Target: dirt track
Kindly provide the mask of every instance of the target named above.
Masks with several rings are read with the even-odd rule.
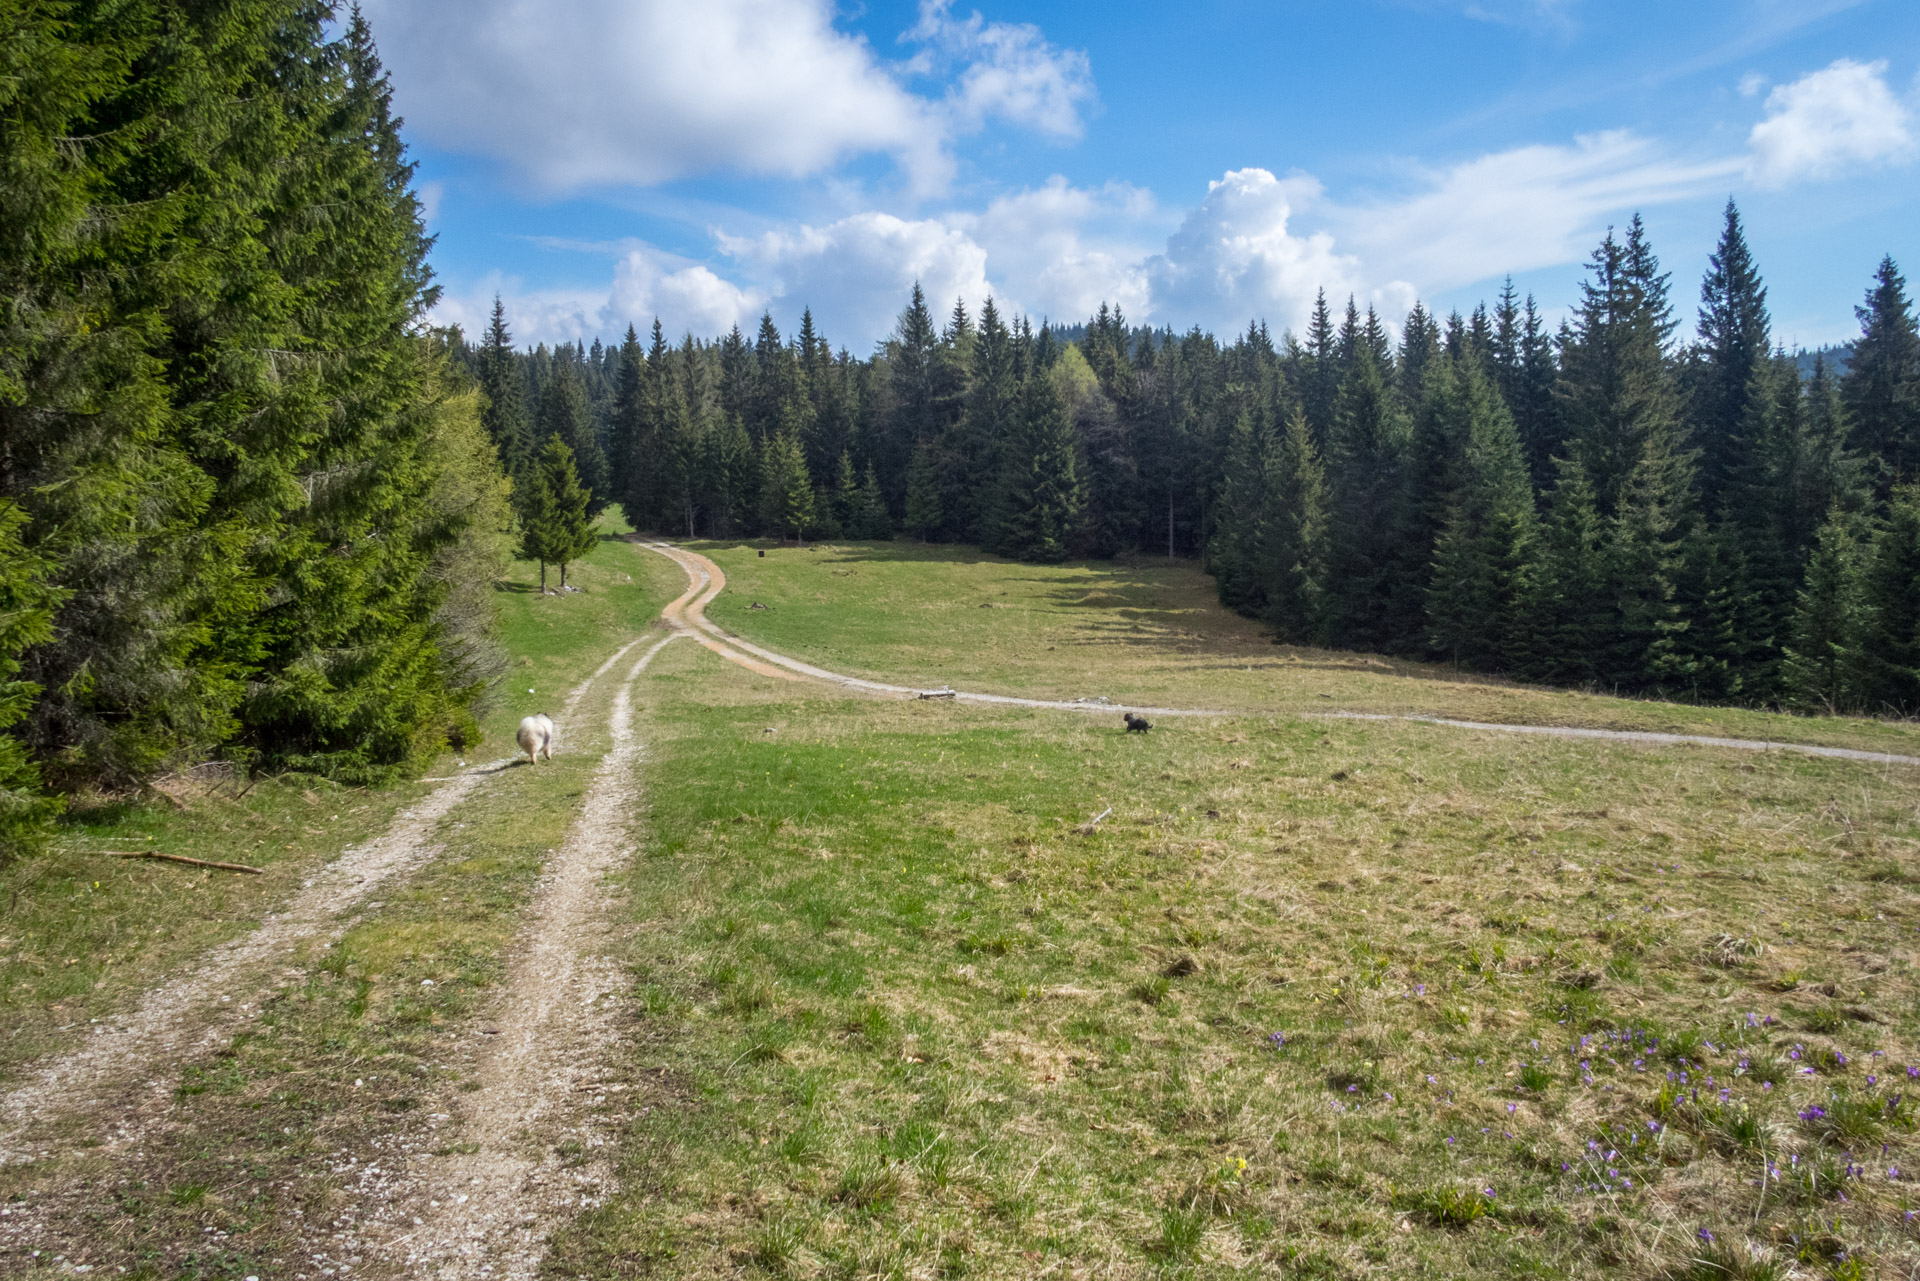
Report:
[[[296,893],[249,934],[213,949],[185,974],[150,991],[131,1012],[104,1021],[82,1044],[28,1069],[22,1082],[0,1097],[0,1162],[32,1160],[36,1148],[24,1135],[29,1125],[88,1110],[105,1124],[99,1137],[112,1147],[137,1141],[158,1109],[145,1105],[167,1093],[178,1066],[223,1044],[258,1013],[260,999],[279,981],[274,964],[284,965],[302,943],[339,937],[349,925],[351,912],[382,886],[411,874],[444,848],[431,840],[441,821],[481,783],[515,762],[507,759],[475,767],[440,781],[435,789],[400,813],[378,838],[349,850],[305,879]],[[609,658],[569,694],[559,719],[566,726],[591,686],[639,642],[638,637]],[[119,1100],[111,1117],[104,1096],[140,1073],[151,1074],[145,1093]]]
[[[687,632],[678,628],[648,649],[627,674],[615,697],[609,725],[611,745],[592,778],[575,824],[542,875],[526,914],[521,952],[511,963],[504,994],[491,1005],[487,1020],[500,1029],[475,1067],[479,1089],[462,1097],[459,1137],[468,1153],[414,1164],[390,1195],[413,1224],[385,1242],[382,1252],[404,1274],[452,1277],[528,1278],[536,1275],[550,1232],[564,1219],[605,1198],[613,1175],[596,1153],[572,1164],[558,1156],[556,1140],[563,1132],[589,1151],[605,1142],[582,1118],[605,1056],[614,1044],[613,1003],[624,980],[606,945],[613,901],[606,878],[631,852],[627,831],[637,806],[637,768],[642,752],[632,727],[631,685],[661,650]]]
[[[761,647],[728,632],[705,618],[703,609],[725,588],[725,575],[711,559],[667,543],[647,542],[641,544],[679,563],[695,587],[703,589],[685,609],[685,624],[698,629],[702,643],[742,664],[765,673],[767,663],[813,679],[867,692],[901,698],[919,698],[935,692],[851,677],[823,669]],[[1920,757],[1805,744],[1668,733],[1474,722],[1427,716],[1335,712],[1313,714],[1328,719],[1396,720],[1489,732],[1666,745],[1685,744],[1748,751],[1784,751],[1820,757],[1887,764],[1920,765]],[[1159,716],[1224,716],[1237,714],[1229,711],[1154,707],[1116,702],[1042,700],[944,689],[936,694],[957,701],[1109,714],[1126,711]],[[746,653],[765,661],[755,664]]]

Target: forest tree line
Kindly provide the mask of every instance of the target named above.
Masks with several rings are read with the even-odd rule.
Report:
[[[1157,553],[1203,557],[1227,605],[1268,622],[1280,641],[1443,660],[1535,680],[1710,701],[1897,714],[1920,713],[1920,501],[1906,483],[1920,478],[1920,340],[1903,279],[1889,258],[1870,285],[1844,369],[1775,346],[1760,273],[1732,203],[1704,279],[1693,341],[1681,343],[1669,284],[1638,217],[1595,249],[1571,316],[1554,329],[1509,284],[1493,304],[1441,319],[1417,304],[1395,336],[1375,310],[1317,302],[1305,334],[1274,337],[1258,322],[1233,340],[1135,328],[1110,307],[1069,332],[959,305],[937,319],[917,286],[891,335],[869,359],[833,350],[808,313],[790,338],[764,315],[755,335],[669,343],[660,325],[612,345],[515,351],[502,307],[481,341],[458,352],[488,394],[487,424],[511,470],[556,435],[573,449],[596,504],[620,501],[636,526],[675,536],[883,537],[893,532],[1036,560]]]
[[[1109,308],[1070,330],[958,305],[938,317],[916,287],[891,337],[860,358],[814,327],[670,342],[659,323],[614,345],[516,348],[503,307],[477,338],[430,328],[429,246],[384,72],[357,13],[331,35],[329,5],[280,0],[209,9],[164,0],[35,0],[11,15],[0,58],[0,858],[41,839],[61,793],[132,787],[197,760],[374,782],[476,737],[475,707],[502,667],[493,632],[495,588],[513,548],[562,568],[591,544],[588,516],[616,502],[638,527],[676,536],[891,537],[963,542],[1032,561],[1149,553],[1204,558],[1227,605],[1267,621],[1279,640],[1434,658],[1534,679],[1700,699],[1920,713],[1920,434],[1920,341],[1903,279],[1888,260],[1870,287],[1844,371],[1774,346],[1762,283],[1732,208],[1705,280],[1695,340],[1679,344],[1668,282],[1638,220],[1598,247],[1571,318],[1553,330],[1510,287],[1493,306],[1440,320],[1417,306],[1395,335],[1372,309],[1317,307],[1304,335],[1146,331]]]
[[[154,0],[39,0],[10,7],[0,53],[0,687],[0,860],[42,840],[61,793],[137,786],[166,770],[218,757],[247,770],[308,772],[353,782],[387,779],[476,736],[472,707],[504,663],[492,638],[495,583],[509,563],[512,490],[480,421],[481,395],[424,319],[433,302],[425,235],[384,72],[358,12],[330,36],[330,5],[281,0],[210,6]]]

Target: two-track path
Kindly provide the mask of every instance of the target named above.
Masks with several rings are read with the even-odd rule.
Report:
[[[35,1159],[34,1127],[80,1113],[104,1123],[104,1132],[92,1137],[114,1148],[138,1141],[163,1109],[152,1106],[166,1095],[179,1066],[219,1047],[258,1015],[261,1000],[304,944],[337,939],[350,925],[354,912],[378,890],[411,874],[443,851],[434,838],[440,823],[482,783],[516,762],[507,760],[474,767],[442,780],[430,792],[400,812],[380,836],[347,851],[306,878],[297,891],[248,934],[213,949],[184,974],[152,990],[129,1012],[103,1020],[81,1044],[27,1069],[23,1080],[0,1096],[0,1161],[11,1163]],[[568,695],[558,721],[568,728],[588,690],[640,641],[638,637],[614,653]],[[148,1077],[144,1091],[124,1087],[142,1073]]]
[[[674,623],[696,629],[702,643],[749,667],[773,675],[767,665],[809,678],[885,697],[920,698],[935,692],[844,675],[783,655],[740,638],[705,618],[704,609],[725,587],[725,575],[710,558],[665,542],[646,542],[641,545],[675,560],[701,589]],[[1308,713],[1315,718],[1402,721],[1484,732],[1661,745],[1693,745],[1747,751],[1781,751],[1828,758],[1886,764],[1920,765],[1920,757],[1810,744],[1656,732],[1465,721],[1431,716],[1348,712]],[[1106,714],[1128,711],[1159,716],[1225,716],[1237,714],[1219,710],[1171,708],[1088,700],[1044,700],[975,692],[942,690],[937,692],[956,701]]]

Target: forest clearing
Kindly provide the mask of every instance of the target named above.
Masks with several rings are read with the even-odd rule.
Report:
[[[1920,317],[1903,268],[1920,250],[1920,5],[1536,0],[1160,6],[930,0],[358,0],[15,0],[0,24],[0,1275],[187,1281],[1103,1278],[1627,1277],[1630,1281],[1915,1281],[1920,1253]]]
[[[9,869],[7,1214],[0,1221],[8,1267],[136,1275],[796,1275],[1661,1274],[1762,1248],[1779,1274],[1904,1275],[1917,1255],[1905,1174],[1912,1142],[1915,767],[1668,744],[1546,740],[1329,714],[1355,711],[1756,737],[1920,755],[1920,729],[1540,691],[1407,663],[1271,645],[1183,565],[1032,565],[905,545],[694,545],[729,578],[704,613],[758,650],[900,685],[1112,701],[1096,713],[880,696],[754,670],[646,625],[666,608],[682,628],[703,584],[669,557],[611,535],[575,570],[576,595],[508,594],[513,686],[489,722],[493,740],[599,671],[565,715],[551,766],[442,762],[431,777],[475,781],[437,814],[413,861],[272,956],[235,967],[154,1053],[91,1080],[83,1106],[19,1107],[37,1069],[126,1024],[148,989],[200,973],[210,950],[274,920],[302,883],[446,781],[381,794],[196,779],[165,800],[76,812],[52,855]],[[530,1026],[528,960],[544,941],[568,954],[559,981],[588,1020],[524,1061],[499,1048]],[[620,795],[565,931],[552,927],[550,883],[608,778]],[[262,864],[261,878],[103,856],[138,844]],[[1118,707],[1206,702],[1224,714],[1161,719],[1147,736],[1125,734]]]

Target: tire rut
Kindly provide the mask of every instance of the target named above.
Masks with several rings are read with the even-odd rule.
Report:
[[[660,651],[687,632],[677,628],[633,664],[615,697],[609,724],[611,745],[595,772],[575,822],[536,886],[503,994],[485,1018],[499,1029],[474,1066],[479,1088],[462,1096],[460,1125],[450,1130],[468,1151],[422,1163],[416,1158],[384,1192],[388,1207],[384,1240],[373,1223],[363,1229],[370,1244],[398,1272],[442,1278],[531,1278],[537,1273],[551,1232],[569,1217],[603,1201],[613,1188],[608,1139],[586,1113],[599,1087],[607,1049],[618,1040],[613,1018],[625,975],[607,949],[614,897],[607,878],[632,852],[628,829],[640,791],[636,768],[644,754],[632,728],[632,685]],[[579,1147],[575,1159],[558,1154],[555,1140],[566,1135]]]
[[[131,1011],[105,1019],[80,1045],[25,1069],[22,1081],[0,1096],[0,1162],[15,1164],[54,1154],[51,1148],[26,1140],[31,1127],[83,1111],[104,1124],[101,1138],[111,1150],[137,1141],[166,1110],[154,1105],[171,1089],[161,1075],[153,1075],[130,1098],[106,1098],[142,1073],[163,1074],[218,1048],[258,1014],[263,999],[282,976],[271,973],[274,962],[285,964],[298,946],[315,938],[330,941],[342,935],[351,923],[350,913],[379,889],[416,871],[445,849],[430,840],[440,823],[485,780],[516,763],[511,757],[457,773],[398,814],[381,836],[346,851],[305,878],[297,891],[248,934],[213,948],[184,974],[149,991]],[[570,692],[560,718],[567,725],[590,688],[645,637],[635,637]]]

